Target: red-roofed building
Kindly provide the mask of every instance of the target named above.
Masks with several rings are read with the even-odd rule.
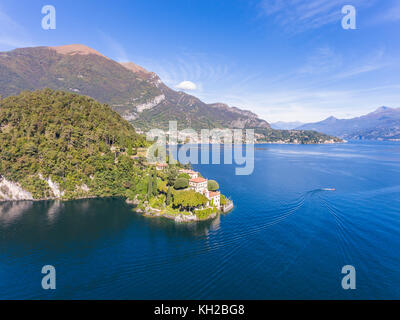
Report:
[[[205,193],[207,190],[208,192],[208,180],[201,177],[197,177],[189,180],[189,187],[195,191],[201,193]]]
[[[199,173],[195,171],[187,169],[180,169],[179,172],[181,173],[185,173],[189,175],[191,179],[193,179],[199,177]]]
[[[205,194],[208,199],[211,200],[212,205],[213,205],[218,208],[220,207],[220,192],[207,191]]]
[[[168,164],[167,163],[157,163],[156,166],[156,170],[160,170],[159,171],[166,169],[168,166]]]

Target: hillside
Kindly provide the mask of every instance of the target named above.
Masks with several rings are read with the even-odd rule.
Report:
[[[296,129],[307,130],[316,130],[324,133],[341,137],[346,139],[389,140],[396,140],[400,139],[400,108],[381,107],[372,112],[363,116],[350,119],[338,119],[334,117],[330,117],[320,122],[306,124],[299,127]]]
[[[73,92],[92,97],[100,102],[115,105],[123,104],[131,106],[144,103],[153,97],[162,94],[158,89],[118,63],[105,57],[94,50],[85,46],[75,45],[76,46],[51,47],[40,47],[16,49],[12,51],[0,53],[0,94],[4,96],[16,95],[23,90],[33,90],[47,88]]]
[[[221,104],[206,104],[195,97],[182,92],[175,91],[166,86],[157,75],[133,63],[118,63],[83,45],[70,45],[59,47],[42,47],[17,49],[9,52],[0,53],[0,94],[7,96],[18,94],[22,90],[31,90],[48,88],[73,92],[92,97],[100,102],[109,104],[127,120],[133,123],[135,127],[145,130],[156,127],[168,128],[168,120],[177,120],[180,128],[191,127],[195,129],[225,127],[256,127],[269,128],[268,122],[257,118],[255,114]]]
[[[23,194],[25,199],[62,198],[67,199],[79,197],[104,196],[125,196],[128,192],[133,192],[136,181],[141,172],[129,155],[138,147],[144,146],[146,142],[143,137],[137,134],[132,126],[108,106],[97,102],[93,99],[75,94],[46,89],[41,91],[25,92],[0,100],[0,199],[7,199],[14,189]]]
[[[72,92],[92,97],[100,102],[109,104],[116,111],[137,128],[144,130],[155,128],[167,129],[169,121],[174,120],[178,121],[178,129],[193,128],[197,130],[205,128],[254,128],[260,135],[261,140],[269,142],[279,142],[290,136],[292,140],[283,140],[285,142],[309,143],[313,141],[321,142],[333,141],[332,137],[328,137],[314,132],[304,131],[300,133],[294,132],[281,132],[273,130],[267,122],[257,117],[254,113],[229,106],[223,103],[207,104],[191,95],[173,90],[166,86],[157,75],[133,63],[118,63],[83,45],[70,45],[59,47],[46,47],[24,48],[0,53],[0,94],[4,96],[16,95],[22,90],[31,90],[47,88]]]

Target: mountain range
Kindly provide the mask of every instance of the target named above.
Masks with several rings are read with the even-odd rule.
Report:
[[[8,52],[0,52],[0,95],[5,96],[17,95],[24,90],[34,90],[46,88],[72,92],[91,97],[102,103],[107,103],[125,119],[129,121],[135,128],[145,131],[151,128],[168,129],[169,121],[174,120],[178,122],[178,129],[191,128],[197,130],[219,128],[251,128],[255,129],[259,139],[266,142],[318,143],[329,142],[339,142],[340,140],[327,135],[304,130],[296,131],[275,130],[271,128],[268,122],[260,118],[252,112],[229,106],[223,103],[206,104],[194,96],[173,90],[163,83],[157,75],[131,62],[125,63],[119,63],[84,45],[68,45],[58,47],[36,47],[16,49]]]
[[[298,121],[294,122],[290,122],[278,121],[279,122],[270,123],[271,127],[271,128],[279,130],[292,130],[303,125],[304,123]]]
[[[176,120],[180,128],[191,127],[195,129],[222,127],[254,127],[269,128],[269,124],[251,112],[233,108],[221,103],[211,104],[205,104],[197,98],[186,93],[173,90],[164,84],[157,75],[131,62],[127,63],[119,63],[108,58],[91,48],[81,45],[68,45],[59,47],[47,47],[25,48],[0,53],[0,94],[6,96],[18,94],[21,90],[33,90],[45,88],[68,91],[92,97],[100,102],[108,104],[136,127],[144,130],[155,127],[168,128],[168,120]]]
[[[318,122],[305,124],[295,129],[300,130],[314,130],[328,134],[338,136],[345,139],[368,140],[400,140],[400,108],[393,108],[382,106],[374,111],[363,116],[347,119],[338,119],[332,116],[322,121]]]

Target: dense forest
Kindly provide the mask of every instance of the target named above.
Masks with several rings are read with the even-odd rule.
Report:
[[[34,198],[46,198],[54,196],[46,180],[57,183],[64,192],[63,199],[92,196],[125,196],[129,191],[133,191],[142,172],[131,156],[138,147],[146,146],[145,138],[137,134],[132,126],[108,106],[85,96],[64,92],[45,89],[32,92],[22,92],[18,95],[0,100],[0,174],[10,180],[18,183],[26,190],[32,193]]]

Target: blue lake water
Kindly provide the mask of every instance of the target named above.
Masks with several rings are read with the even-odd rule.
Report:
[[[261,299],[400,299],[400,143],[366,142],[334,145],[257,145],[255,152],[255,169],[251,176],[235,176],[234,165],[194,165],[205,177],[216,179],[220,184],[222,192],[235,201],[235,210],[212,221],[195,224],[176,224],[170,220],[145,218],[133,212],[129,206],[119,199],[97,199],[66,202],[24,202],[0,204],[0,299]],[[49,264],[55,266],[57,273],[57,290],[47,292],[41,288],[42,267]],[[341,285],[343,265],[353,265],[356,270],[356,290],[343,290]],[[323,191],[324,187],[334,187],[337,191]]]

